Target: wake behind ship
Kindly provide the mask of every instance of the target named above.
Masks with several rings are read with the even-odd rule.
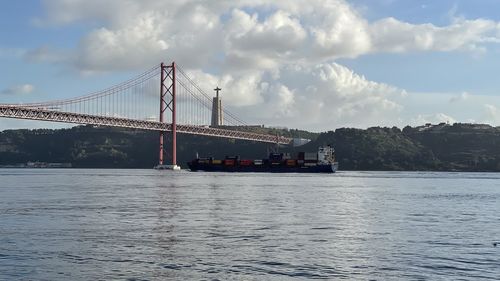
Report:
[[[252,160],[242,159],[238,156],[226,157],[222,160],[211,158],[198,158],[187,163],[191,171],[224,172],[256,172],[279,173],[335,173],[338,168],[338,162],[335,162],[334,150],[331,146],[319,147],[318,153],[311,153],[299,152],[297,158],[291,158],[289,154],[277,153],[271,153],[268,159],[260,159]]]

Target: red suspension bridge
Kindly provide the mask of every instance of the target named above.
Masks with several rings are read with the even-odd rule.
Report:
[[[164,165],[164,141],[166,132],[170,132],[172,139],[172,167],[176,167],[176,134],[181,133],[247,140],[270,143],[289,144],[293,139],[272,135],[254,133],[233,128],[244,128],[247,124],[230,111],[222,109],[225,124],[234,129],[217,126],[210,126],[212,117],[212,98],[204,91],[188,76],[184,70],[174,63],[167,65],[161,64],[145,72],[134,78],[104,90],[83,96],[67,99],[37,103],[19,104],[0,104],[0,117],[95,125],[151,130],[159,132],[159,165]]]

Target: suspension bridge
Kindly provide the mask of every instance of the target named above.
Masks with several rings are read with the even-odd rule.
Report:
[[[164,167],[165,141],[166,133],[171,133],[172,145],[172,163],[168,167],[176,169],[176,134],[180,133],[246,140],[278,144],[289,144],[293,139],[274,135],[254,133],[244,130],[247,124],[230,111],[219,107],[219,101],[217,106],[224,118],[225,125],[229,125],[231,129],[224,126],[212,126],[213,114],[212,99],[176,62],[167,65],[163,63],[154,67],[132,79],[101,91],[78,97],[60,100],[36,103],[14,104],[0,104],[0,117],[105,126],[150,130],[159,132],[159,167]]]

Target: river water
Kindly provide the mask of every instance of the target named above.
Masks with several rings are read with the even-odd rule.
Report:
[[[13,169],[0,169],[0,280],[299,280],[311,279],[356,280],[500,280],[500,244],[494,248],[493,243],[500,242],[500,173],[339,172],[334,175],[222,173],[198,173],[145,170]]]

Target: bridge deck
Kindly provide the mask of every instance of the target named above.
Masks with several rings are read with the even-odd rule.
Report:
[[[171,124],[154,121],[139,120],[133,119],[92,115],[57,111],[40,108],[27,107],[7,105],[0,105],[0,117],[35,120],[58,122],[66,123],[83,124],[97,125],[159,131],[171,131],[172,127]],[[269,143],[289,144],[293,139],[289,138],[271,135],[208,127],[207,126],[187,125],[177,124],[176,128],[178,133],[201,135],[228,138],[255,141]]]

